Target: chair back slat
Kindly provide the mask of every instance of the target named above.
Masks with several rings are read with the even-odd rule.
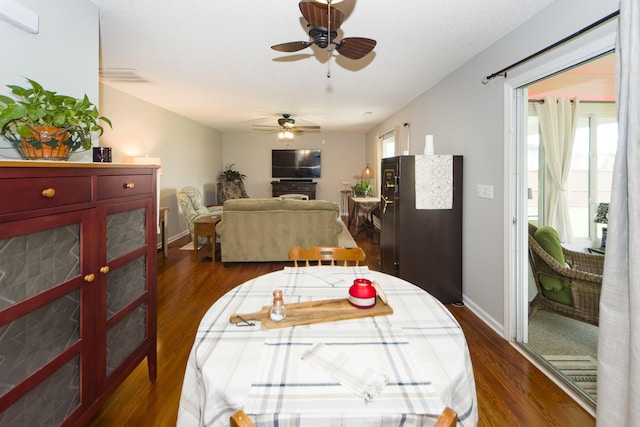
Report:
[[[353,265],[358,266],[366,260],[366,255],[363,249],[359,247],[354,248],[334,247],[315,246],[307,248],[293,247],[289,252],[288,259],[293,261],[295,266],[299,267],[303,260],[305,266],[318,265],[337,265],[346,266]]]

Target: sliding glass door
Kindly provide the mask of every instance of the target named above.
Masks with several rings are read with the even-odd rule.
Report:
[[[519,159],[523,182],[519,188],[526,188],[526,194],[515,198],[523,203],[522,211],[534,229],[553,224],[549,216],[549,209],[552,180],[549,164],[556,161],[546,152],[537,104],[547,102],[561,102],[564,97],[575,110],[576,131],[567,157],[569,168],[562,190],[566,199],[571,237],[560,242],[563,247],[586,253],[600,248],[604,224],[593,221],[599,205],[609,202],[613,164],[617,141],[617,129],[614,92],[615,58],[611,52],[516,89],[516,99],[520,100],[522,118],[518,119],[522,154]],[[546,309],[532,309],[534,300],[543,292],[547,298],[547,289],[534,283],[531,266],[519,270],[528,276],[519,282],[523,284],[520,291],[523,313],[517,316],[518,342],[537,359],[589,401],[596,403],[597,367],[597,341],[598,327],[592,322],[577,320],[560,310]],[[565,304],[572,305],[570,295]]]

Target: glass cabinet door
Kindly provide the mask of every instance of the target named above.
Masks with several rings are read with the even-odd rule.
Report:
[[[82,241],[83,223],[87,218],[82,212],[48,217],[47,221],[32,220],[0,224],[0,425],[59,425],[81,405],[82,400],[80,383],[82,342],[80,309],[84,280],[81,276]],[[33,387],[25,393],[15,388],[27,382]]]
[[[106,232],[106,264],[110,267],[106,279],[106,308],[105,319],[107,323],[106,334],[106,362],[105,375],[109,376],[138,348],[143,344],[147,337],[147,306],[146,302],[148,275],[148,249],[150,206],[147,201],[127,205],[126,210],[107,212],[105,220]]]

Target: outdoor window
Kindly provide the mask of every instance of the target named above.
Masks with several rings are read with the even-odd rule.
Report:
[[[613,168],[617,143],[617,123],[614,103],[594,103],[584,102],[579,104],[577,126],[574,140],[569,177],[566,187],[572,231],[575,240],[596,240],[600,237],[602,224],[596,224],[593,220],[598,203],[610,202]],[[545,188],[545,174],[541,173],[545,166],[543,147],[540,140],[539,125],[534,108],[529,108],[527,141],[528,145],[528,214],[529,220],[541,225],[547,222],[541,219],[544,211],[542,204],[544,199],[539,190]]]
[[[382,157],[387,158],[395,156],[396,154],[395,137],[394,132],[388,132],[387,134],[383,135],[382,140]]]

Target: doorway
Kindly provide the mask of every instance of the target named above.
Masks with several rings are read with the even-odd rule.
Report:
[[[590,248],[600,249],[605,224],[593,221],[600,204],[608,202],[611,185],[610,177],[617,139],[615,99],[615,56],[612,42],[608,50],[600,48],[587,58],[569,63],[559,71],[540,76],[513,86],[516,103],[517,153],[514,157],[514,170],[521,171],[517,177],[514,218],[518,218],[515,245],[522,250],[513,260],[517,286],[513,293],[516,310],[512,332],[514,341],[583,400],[595,406],[597,402],[597,326],[550,310],[531,310],[532,302],[540,292],[535,284],[528,259],[528,224],[540,227],[549,224],[548,190],[550,181],[546,163],[550,161],[546,155],[536,105],[549,96],[560,98],[577,99],[577,124],[571,157],[569,178],[566,183],[571,231],[571,237],[562,242],[563,247],[587,253]]]

